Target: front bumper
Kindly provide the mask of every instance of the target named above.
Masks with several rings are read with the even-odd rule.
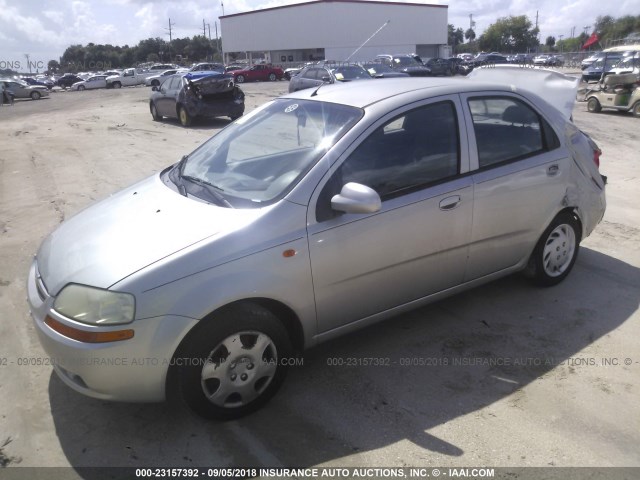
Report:
[[[36,259],[29,272],[27,289],[30,311],[41,344],[49,357],[45,363],[50,363],[62,381],[74,390],[88,396],[105,400],[136,402],[149,402],[164,401],[166,376],[174,353],[180,341],[197,321],[186,317],[166,316],[134,321],[130,324],[107,327],[86,325],[67,318],[57,313],[52,307],[55,299],[49,295],[38,273]],[[90,332],[100,332],[123,329],[133,329],[135,333],[132,339],[107,343],[86,343],[71,339],[54,330],[44,322],[47,316],[69,327]]]

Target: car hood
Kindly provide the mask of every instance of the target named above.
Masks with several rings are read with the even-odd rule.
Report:
[[[523,68],[519,65],[496,65],[495,67],[486,69],[474,69],[466,78],[472,81],[491,82],[509,85],[515,92],[519,89],[529,91],[534,93],[554,107],[568,120],[572,117],[580,79],[551,70],[536,68]]]
[[[234,209],[219,207],[184,197],[164,184],[159,175],[155,175],[88,208],[63,223],[45,239],[37,254],[38,269],[43,281],[51,295],[56,295],[68,283],[84,284],[102,288],[107,288],[135,272],[172,254],[206,239],[236,230],[251,222],[262,213],[260,209]]]

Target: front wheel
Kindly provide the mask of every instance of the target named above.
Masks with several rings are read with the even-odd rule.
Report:
[[[236,82],[239,83],[244,83],[245,81],[245,77],[242,75],[238,75],[236,78]]]
[[[276,77],[275,73],[270,73],[268,77],[271,82],[272,80],[272,82],[277,80],[277,75]]]
[[[557,216],[543,233],[536,246],[529,261],[526,272],[533,282],[540,286],[552,286],[561,282],[570,272],[577,258],[581,239],[581,231],[579,222],[573,214],[564,212]]]
[[[204,418],[224,420],[238,418],[256,410],[266,403],[278,390],[286,376],[286,362],[292,353],[291,342],[283,325],[271,312],[256,304],[245,304],[227,308],[208,320],[204,320],[189,334],[174,357],[172,364],[176,366],[175,376],[182,399],[194,411]]]
[[[639,101],[635,103],[632,109],[632,112],[635,117],[640,117],[640,101]]]
[[[599,113],[602,109],[601,105],[597,98],[593,97],[592,97],[588,100],[587,107],[588,111],[591,113]]]
[[[85,90],[85,86],[81,85],[79,85],[78,88],[79,91],[83,91]]]
[[[157,109],[156,105],[153,103],[151,103],[150,108],[150,112],[154,121],[158,121],[162,120],[162,116],[159,115]]]
[[[121,88],[122,85],[121,82],[113,82],[113,88]]]
[[[32,100],[37,100],[41,98],[41,94],[39,92],[35,91],[33,92],[32,92],[30,96]]]

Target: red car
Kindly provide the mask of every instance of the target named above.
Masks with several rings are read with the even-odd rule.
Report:
[[[259,64],[245,69],[235,70],[228,72],[233,74],[234,78],[237,83],[243,83],[249,81],[274,81],[282,79],[284,77],[284,73],[281,68],[270,66],[272,65]]]

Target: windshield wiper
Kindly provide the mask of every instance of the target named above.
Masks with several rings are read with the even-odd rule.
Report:
[[[172,170],[170,173],[170,177],[177,187],[180,194],[186,197],[187,195],[186,187],[185,186],[181,179],[182,171],[186,162],[188,155],[184,155],[181,159]]]
[[[217,191],[225,191],[217,186],[201,178],[190,176],[180,175],[180,180],[186,180],[203,187],[207,187],[206,190],[209,193],[222,205],[229,208],[233,208],[232,204],[222,195]]]

